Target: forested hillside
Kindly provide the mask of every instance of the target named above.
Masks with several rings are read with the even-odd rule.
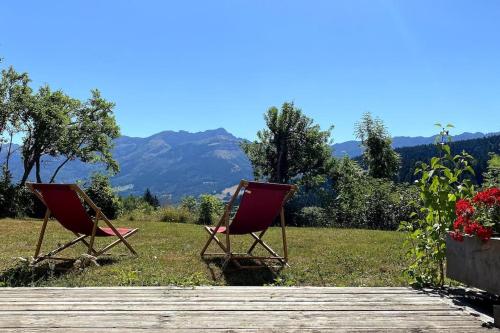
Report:
[[[482,175],[486,170],[489,153],[500,153],[500,135],[486,137],[461,141],[451,142],[450,145],[452,153],[455,154],[465,151],[473,156],[475,160],[474,164],[475,176],[477,182],[482,183]],[[401,182],[413,182],[416,178],[414,174],[415,166],[418,161],[429,162],[432,157],[436,155],[437,150],[434,144],[429,144],[410,147],[399,148],[395,150],[401,155],[401,167],[397,176],[397,180]]]

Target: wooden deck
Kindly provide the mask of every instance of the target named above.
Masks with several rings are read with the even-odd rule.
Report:
[[[411,289],[400,288],[260,287],[207,287],[187,288],[167,287],[117,288],[0,288],[0,332],[146,332],[150,333],[207,331],[246,332],[322,332],[326,331],[345,332],[377,332],[381,331],[398,332],[486,332],[481,320],[441,297],[428,295]]]

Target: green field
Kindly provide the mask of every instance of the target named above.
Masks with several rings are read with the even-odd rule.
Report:
[[[285,285],[344,286],[400,286],[407,285],[401,273],[406,265],[402,243],[404,235],[398,232],[348,229],[306,228],[287,228],[289,248],[290,266],[277,273],[267,269],[247,270],[239,271],[232,269],[221,275],[219,260],[206,262],[200,258],[199,251],[208,237],[201,225],[141,221],[116,221],[115,225],[141,228],[138,233],[129,239],[139,254],[138,258],[129,256],[125,247],[120,245],[112,249],[111,253],[98,261],[101,266],[75,267],[69,262],[56,262],[41,264],[32,269],[23,259],[33,255],[41,224],[39,220],[19,220],[5,219],[0,221],[0,286],[108,286],[203,285],[263,285],[268,284]],[[64,229],[55,221],[50,221],[43,246],[46,251],[70,239],[72,234]],[[280,229],[272,228],[264,238],[276,249],[280,249]],[[62,254],[77,257],[86,252],[84,246],[78,245]],[[249,237],[239,236],[233,246],[237,248],[250,243]]]

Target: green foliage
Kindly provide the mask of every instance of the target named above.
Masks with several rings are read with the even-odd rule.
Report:
[[[10,68],[2,70],[0,84],[0,154],[2,151],[3,145],[8,143],[6,155],[4,163],[4,167],[8,170],[9,166],[9,162],[12,154],[12,149],[13,137],[21,131],[22,117],[21,117],[23,108],[31,103],[31,97],[32,91],[28,84],[30,80],[27,73],[17,73],[11,66]]]
[[[109,172],[116,173],[119,171],[119,166],[112,156],[113,140],[120,136],[119,127],[116,122],[113,113],[114,103],[108,101],[101,97],[99,90],[95,89],[91,91],[91,97],[85,102],[81,102],[77,100],[73,100],[73,106],[66,115],[71,120],[65,132],[62,132],[57,144],[59,154],[65,157],[61,163],[55,170],[49,182],[54,182],[57,175],[61,168],[69,161],[78,159],[83,162],[88,163],[103,163]]]
[[[324,205],[328,216],[334,226],[393,230],[397,229],[401,221],[407,220],[415,207],[413,203],[418,196],[415,186],[404,184],[398,184],[385,179],[376,179],[365,173],[356,162],[345,157],[336,162],[330,175],[332,188],[329,201]]]
[[[137,220],[150,220],[155,210],[149,203],[145,202],[143,198],[136,196],[130,195],[126,197],[120,197],[121,204],[122,208],[122,213],[127,219],[132,221]]]
[[[143,200],[150,205],[155,208],[158,208],[160,205],[159,200],[156,195],[153,195],[150,190],[151,189],[147,188],[143,196]]]
[[[294,218],[294,225],[302,226],[317,227],[332,227],[332,221],[328,218],[324,208],[315,206],[302,207],[295,215]]]
[[[4,166],[0,175],[0,218],[9,217],[24,217],[32,214],[33,204],[33,197],[26,188],[15,186],[12,182],[12,178],[8,169]]]
[[[355,128],[356,137],[361,140],[361,143],[364,149],[363,154],[363,159],[367,166],[369,175],[375,178],[384,178],[391,179],[396,175],[399,168],[400,160],[399,156],[392,147],[392,139],[383,123],[380,119],[373,119],[370,113],[365,113],[360,122],[356,124],[356,130]]]
[[[3,168],[2,173],[0,180],[0,217],[15,217],[17,214],[17,209],[16,200],[13,200],[17,195],[16,187],[12,184],[10,172],[5,168]]]
[[[408,231],[408,238],[406,243],[409,247],[408,256],[412,262],[406,271],[411,283],[422,285],[444,284],[445,237],[455,218],[455,204],[457,200],[472,193],[473,186],[467,176],[474,173],[471,166],[472,156],[464,152],[455,156],[451,154],[450,146],[443,141],[436,144],[439,155],[432,158],[430,164],[421,163],[415,172],[420,176],[417,183],[420,193],[421,208],[413,214],[414,221],[401,223],[401,230]],[[440,135],[446,137],[447,131],[443,131]]]
[[[101,174],[94,174],[91,178],[90,184],[86,187],[85,192],[92,200],[102,211],[109,219],[116,219],[120,214],[122,210],[122,203],[119,198],[113,190],[110,183],[108,176]]]
[[[490,158],[487,163],[488,167],[487,166],[487,170],[484,174],[484,178],[483,187],[488,188],[496,187],[500,187],[500,155],[498,154],[490,154]]]
[[[198,203],[195,197],[193,196],[184,196],[181,200],[181,204],[180,204],[182,208],[192,213],[194,213],[197,211],[198,207]]]
[[[192,223],[196,221],[195,214],[182,207],[178,206],[167,206],[161,208],[158,213],[160,218],[160,221],[164,222],[181,223]]]
[[[345,227],[349,226],[356,227],[362,227],[365,223],[366,208],[365,201],[365,191],[367,187],[367,179],[364,172],[355,161],[350,160],[347,156],[336,162],[331,174],[332,186],[331,199],[327,207],[328,215],[332,217],[336,225]]]
[[[84,102],[69,96],[60,90],[52,91],[48,85],[42,86],[35,94],[29,85],[30,80],[27,73],[19,74],[11,67],[3,71],[0,83],[0,152],[4,147],[3,143],[8,143],[8,148],[4,165],[8,170],[10,158],[12,154],[12,141],[15,136],[21,138],[22,142],[21,152],[24,170],[20,183],[22,187],[34,169],[37,182],[42,182],[41,175],[42,160],[44,156],[61,157],[61,164],[57,166],[49,181],[54,182],[58,173],[67,162],[77,159],[86,163],[103,162],[111,173],[119,170],[118,165],[111,155],[112,140],[119,136],[119,128],[114,118],[112,109],[114,104],[103,99],[98,90],[92,90],[90,98]]]
[[[322,131],[318,125],[314,125],[312,119],[304,115],[301,110],[295,107],[293,103],[285,102],[280,109],[272,106],[265,115],[266,128],[258,132],[256,141],[242,143],[242,148],[252,163],[256,179],[265,179],[271,182],[288,183],[294,178],[301,177],[305,180],[315,176],[325,174],[331,155],[329,144],[330,130]]]
[[[200,201],[198,211],[198,218],[197,223],[207,225],[211,225],[216,223],[223,212],[224,206],[223,202],[215,196],[207,194],[200,195]]]
[[[29,102],[22,110],[21,116],[23,120],[23,124],[26,134],[23,138],[22,153],[24,168],[24,173],[20,184],[24,184],[32,170],[35,166],[35,170],[37,182],[42,182],[40,173],[42,156],[46,155],[55,156],[59,155],[59,145],[60,139],[66,137],[67,130],[70,124],[70,119],[68,115],[78,102],[66,95],[61,91],[52,92],[48,86],[42,86],[37,93],[29,98]]]

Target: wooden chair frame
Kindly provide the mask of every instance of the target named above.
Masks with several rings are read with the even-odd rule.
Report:
[[[208,226],[204,227],[209,235],[209,238],[200,253],[202,258],[209,256],[224,256],[225,259],[221,269],[225,270],[229,262],[233,262],[239,269],[260,268],[264,265],[263,260],[276,260],[282,266],[289,266],[288,261],[288,252],[285,225],[284,205],[296,191],[297,188],[294,184],[283,200],[280,209],[280,223],[282,234],[283,255],[279,254],[261,239],[269,228],[267,228],[258,234],[254,232],[248,234],[255,240],[245,253],[233,253],[231,250],[231,240],[229,232],[225,232],[225,245],[221,240],[217,238],[217,231],[223,226],[229,231],[230,221],[230,214],[234,204],[241,190],[247,188],[249,184],[247,180],[242,180],[228,203],[221,218],[218,223],[213,229]],[[270,256],[255,256],[251,253],[257,245],[261,245],[266,251],[270,253]],[[253,266],[243,265],[238,262],[242,259],[253,259],[261,261],[261,265]],[[206,253],[207,249],[213,240],[224,252]]]
[[[50,210],[44,200],[42,195],[34,188],[33,183],[26,183],[26,185],[44,204],[47,208],[44,218],[39,238],[37,244],[34,256],[34,264],[46,259],[65,260],[76,260],[71,258],[53,257],[58,253],[80,242],[84,244],[88,249],[88,254],[97,257],[101,255],[115,246],[123,242],[125,245],[133,255],[137,256],[137,252],[133,248],[126,240],[126,239],[134,234],[139,230],[138,228],[132,229],[124,235],[120,234],[119,232],[109,220],[102,212],[102,211],[78,185],[74,184],[68,184],[68,186],[80,196],[96,213],[95,217],[91,218],[93,223],[92,234],[90,235],[81,234],[74,232],[76,238],[68,242],[45,254],[40,254],[42,244],[46,229],[47,224],[51,214]],[[104,221],[107,226],[111,229],[118,239],[98,250],[94,249],[94,242],[99,221],[100,220]],[[91,237],[89,241],[86,240],[87,237]]]

